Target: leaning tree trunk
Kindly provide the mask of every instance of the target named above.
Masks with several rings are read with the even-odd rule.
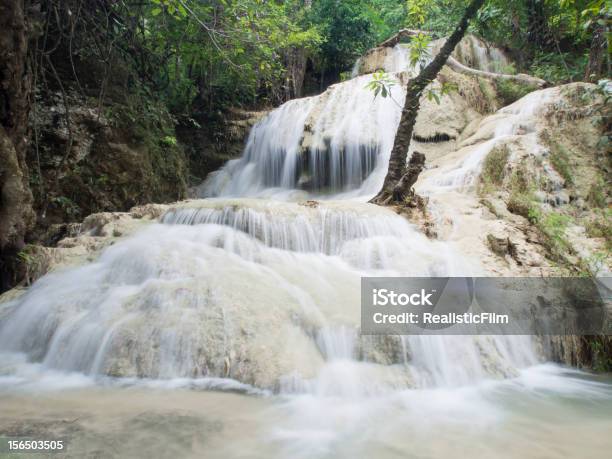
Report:
[[[13,274],[17,253],[24,244],[24,236],[34,223],[34,213],[32,207],[32,196],[29,183],[26,155],[28,132],[28,122],[31,92],[31,73],[28,67],[28,43],[30,33],[23,0],[0,0],[0,291],[10,287],[14,280]]]
[[[461,20],[436,57],[420,72],[418,76],[408,82],[406,92],[406,97],[389,162],[388,171],[382,188],[378,195],[371,200],[371,202],[384,205],[393,201],[399,203],[412,195],[411,188],[414,182],[402,178],[412,172],[406,168],[406,159],[413,133],[414,127],[420,106],[420,98],[424,90],[436,77],[457,45],[465,35],[470,19],[472,19],[483,4],[485,0],[472,0],[465,11]]]

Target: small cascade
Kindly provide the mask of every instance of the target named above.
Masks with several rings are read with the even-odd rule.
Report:
[[[467,35],[459,44],[452,55],[463,64],[474,69],[496,73],[508,73],[506,69],[510,66],[511,62],[502,50],[483,41],[473,35]]]
[[[231,161],[219,171],[211,175],[200,189],[200,197],[228,197],[286,195],[288,191],[299,189],[317,194],[339,192],[358,189],[374,171],[385,170],[404,100],[404,91],[400,85],[394,86],[388,98],[374,97],[372,92],[365,88],[371,77],[363,76],[332,86],[323,95],[289,101],[272,112],[251,130],[243,156],[239,159]]]
[[[327,201],[324,205],[304,203],[300,205],[288,204],[281,202],[265,202],[237,200],[222,202],[200,201],[201,206],[189,205],[172,209],[161,218],[164,224],[182,224],[191,225],[214,224],[228,226],[260,241],[267,247],[274,247],[289,251],[339,254],[347,242],[355,240],[364,240],[375,237],[401,237],[415,231],[409,224],[386,212],[377,212],[372,206],[356,203],[347,208],[340,202]]]
[[[384,70],[388,72],[407,72],[411,77],[418,75],[418,66],[416,67],[412,66],[410,62],[410,45],[401,44],[397,44],[387,54],[384,60]],[[431,55],[432,49],[430,45],[429,52]],[[424,62],[425,64],[429,62]]]
[[[219,171],[213,174],[204,185],[202,192],[208,196],[228,195],[233,196],[244,196],[270,187],[289,188],[295,188],[302,165],[299,159],[301,154],[300,144],[303,137],[306,120],[315,103],[315,98],[306,98],[290,101],[273,111],[253,127],[249,135],[242,158],[230,161]]]
[[[527,150],[538,156],[544,154],[544,149],[539,145],[536,131],[537,117],[543,113],[559,96],[559,88],[549,88],[544,90],[533,92],[512,104],[499,110],[496,114],[486,118],[482,121],[476,133],[462,143],[467,145],[464,149],[466,154],[462,155],[462,159],[451,163],[419,183],[417,188],[421,193],[429,195],[440,191],[461,190],[468,190],[473,186],[479,175],[484,160],[495,147],[506,141],[515,140],[522,142]],[[480,139],[485,140],[473,146],[473,139]]]
[[[410,336],[406,339],[413,358],[409,364],[416,387],[461,387],[492,376],[503,378],[518,375],[518,369],[536,364],[538,360],[537,354],[533,349],[533,344],[530,337],[487,336],[475,337],[468,339],[458,336]]]

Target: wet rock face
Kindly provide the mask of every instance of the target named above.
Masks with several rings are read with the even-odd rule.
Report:
[[[244,149],[245,143],[252,127],[266,115],[267,111],[253,111],[238,109],[230,109],[220,116],[213,119],[189,120],[190,121],[180,120],[176,128],[176,135],[185,152],[187,158],[191,187],[188,192],[191,197],[195,197],[197,193],[194,187],[202,183],[206,178],[208,174],[219,169],[228,161],[240,157]]]
[[[511,62],[502,50],[483,41],[472,35],[467,35],[459,43],[452,55],[457,61],[466,66],[478,70],[499,73],[505,73],[505,68],[509,66]],[[377,47],[370,50],[356,63],[355,74],[361,75],[375,72],[382,69],[388,72],[399,72],[407,70],[409,66],[409,44],[400,43],[393,47]],[[431,41],[431,55],[435,56],[446,40],[444,38]],[[398,53],[398,49],[403,51]]]
[[[93,260],[106,248],[124,237],[128,236],[156,220],[167,210],[169,206],[158,204],[149,204],[133,208],[128,212],[90,214],[82,223],[66,223],[51,225],[43,236],[43,245],[29,244],[22,249],[22,260],[20,276],[23,280],[21,287],[10,290],[0,297],[0,303],[14,299],[24,293],[23,287],[29,286],[46,274],[59,269],[83,264]]]
[[[609,197],[609,190],[601,185],[609,181],[609,174],[606,170],[605,147],[599,140],[605,135],[605,123],[594,113],[603,113],[607,110],[600,90],[594,85],[575,83],[534,93],[499,112],[527,117],[502,142],[508,153],[501,168],[502,177],[498,185],[491,188],[491,178],[487,176],[487,161],[494,162],[492,154],[487,157],[481,178],[484,185],[480,191],[491,196],[496,194],[504,200],[508,211],[525,219],[525,223],[537,235],[531,242],[547,251],[547,257],[570,272],[609,272],[611,263],[609,254],[610,232],[603,229],[610,224],[592,225],[596,221],[606,221],[605,210]]]
[[[502,257],[507,256],[511,252],[513,245],[508,237],[498,237],[488,233],[487,238],[487,242],[491,250],[496,254]]]
[[[569,366],[594,370],[598,372],[612,372],[612,337],[608,336],[592,336],[594,335],[582,336],[569,335],[567,336],[551,336],[544,339],[544,345],[553,360]]]
[[[599,185],[607,181],[606,155],[600,142],[601,136],[605,134],[605,123],[592,113],[605,112],[602,95],[595,86],[577,83],[539,92],[550,96],[532,104],[520,101],[500,112],[531,114],[531,122],[521,122],[504,143],[508,153],[496,169],[501,173],[497,186],[491,187],[493,180],[486,160],[480,176],[482,198],[480,202],[496,219],[496,231],[487,234],[484,240],[495,259],[504,261],[514,273],[527,271],[532,275],[566,276],[578,273],[605,276],[610,272],[610,230],[605,215],[609,193]],[[543,339],[543,350],[548,359],[568,365],[600,371],[610,371],[610,338],[605,336],[570,336],[547,337]],[[491,165],[499,158],[490,153]],[[604,323],[612,316],[608,310]]]
[[[99,112],[98,108],[77,94],[68,94],[68,117],[62,96],[57,93],[51,93],[38,103],[30,119],[31,126],[38,135],[28,153],[28,162],[33,165],[32,179],[37,211],[45,216],[39,220],[39,235],[44,238],[44,230],[51,225],[77,221],[92,213],[103,211],[124,211],[138,204],[173,201],[184,197],[186,192],[186,160],[183,152],[172,134],[174,127],[167,113],[160,111],[158,125],[146,125],[145,117],[140,116],[132,121],[124,119],[129,108],[113,103]]]
[[[514,238],[504,235],[487,234],[486,241],[489,249],[496,255],[506,260],[511,261],[522,267],[540,267],[544,265],[544,260],[542,256],[539,252],[539,248],[534,246],[526,239],[516,234]]]

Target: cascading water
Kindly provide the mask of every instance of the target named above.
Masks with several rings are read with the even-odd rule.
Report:
[[[364,203],[382,185],[404,95],[400,84],[392,89],[392,98],[375,98],[364,88],[370,77],[365,75],[334,86],[321,96],[289,101],[253,127],[242,158],[232,161],[208,179],[199,192],[210,199],[177,203],[154,224],[108,248],[97,260],[85,266],[48,273],[19,298],[0,306],[0,401],[9,413],[26,404],[15,392],[37,393],[54,388],[107,387],[107,392],[92,392],[91,397],[67,396],[65,411],[75,412],[74,402],[100,415],[101,439],[108,421],[144,411],[138,397],[149,407],[160,403],[161,417],[177,409],[195,414],[176,421],[194,435],[172,455],[223,457],[403,457],[412,450],[414,457],[441,457],[462,452],[475,457],[507,456],[507,445],[525,441],[521,457],[541,457],[524,436],[537,436],[539,444],[555,448],[572,430],[588,442],[566,444],[565,452],[595,457],[607,449],[598,434],[611,426],[603,414],[612,404],[610,385],[587,380],[585,375],[543,364],[537,345],[528,337],[506,336],[360,336],[360,276],[459,276],[488,274],[480,264],[459,251],[454,242],[429,240],[404,218],[387,209]],[[445,167],[429,170],[417,188],[435,202],[449,192],[467,194],[483,159],[499,140],[521,133],[524,141],[538,143],[528,131],[532,116],[555,92],[551,89],[529,96],[482,122],[483,142],[469,142]],[[196,391],[164,402],[151,400],[143,388],[196,388],[235,391],[256,397]],[[147,418],[138,417],[124,428],[138,436]],[[201,440],[211,418],[225,426]],[[174,441],[160,425],[156,446]],[[562,409],[580,421],[559,424]],[[392,66],[405,59],[405,50],[398,46]],[[124,396],[120,386],[131,386],[131,395]],[[76,451],[88,451],[77,440]]]
[[[373,193],[377,184],[367,178],[384,174],[404,99],[404,91],[400,85],[392,87],[391,97],[374,99],[371,92],[365,86],[370,80],[370,76],[361,76],[344,83],[332,86],[323,95],[290,101],[271,113],[253,128],[248,139],[244,155],[239,159],[231,161],[207,180],[200,189],[201,197],[235,197],[239,196],[288,198],[305,196],[299,190],[320,194],[327,194],[358,189],[368,185]]]
[[[485,158],[492,149],[506,140],[515,139],[527,145],[527,149],[537,156],[541,156],[544,150],[538,143],[537,133],[533,127],[537,121],[535,116],[545,110],[547,106],[559,96],[559,88],[551,88],[531,93],[513,104],[498,111],[494,116],[484,120],[481,124],[479,132],[487,132],[487,139],[474,148],[471,144],[465,149],[468,154],[458,161],[452,162],[434,175],[430,176],[419,184],[419,191],[428,195],[447,190],[469,188],[474,182],[480,171],[480,167]]]

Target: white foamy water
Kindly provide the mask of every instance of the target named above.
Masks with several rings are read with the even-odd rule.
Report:
[[[438,347],[439,358],[450,362],[457,358],[443,354],[458,351],[467,359],[452,375],[432,371],[427,360],[412,359],[409,367],[391,370],[394,381],[376,381],[377,375],[387,372],[382,363],[404,363],[406,342],[379,343],[368,339],[347,339],[343,346],[332,345],[346,338],[347,326],[355,335],[359,321],[359,278],[364,275],[393,275],[434,276],[457,275],[476,268],[443,243],[428,240],[401,217],[376,206],[348,201],[326,202],[314,208],[292,203],[232,200],[196,202],[169,212],[162,219],[164,225],[153,225],[132,238],[108,248],[99,260],[86,266],[50,274],[38,282],[12,305],[0,328],[0,349],[22,353],[50,368],[93,375],[156,378],[202,377],[229,377],[263,388],[277,390],[286,376],[293,375],[302,387],[315,387],[329,360],[351,360],[347,372],[363,373],[365,393],[373,386],[419,386],[423,380],[433,384],[466,383],[487,373],[487,365],[501,374],[512,374],[513,368],[525,363],[519,359],[507,368],[497,350],[509,345],[501,340],[482,341],[458,340],[454,345]],[[484,348],[492,362],[485,364],[476,357]],[[367,364],[364,354],[377,355],[376,360]],[[278,341],[288,345],[278,349]]]
[[[200,193],[216,198],[178,203],[155,223],[107,248],[98,259],[79,267],[55,271],[38,280],[24,295],[0,306],[0,389],[1,429],[62,429],[64,419],[74,419],[77,427],[67,432],[76,458],[103,449],[111,438],[116,446],[110,457],[445,457],[453,455],[483,457],[606,457],[612,398],[609,381],[542,363],[544,358],[528,336],[360,336],[360,277],[365,276],[464,276],[486,274],[478,261],[460,254],[452,242],[429,239],[391,210],[364,203],[382,184],[404,96],[400,86],[393,88],[393,99],[375,99],[365,88],[369,75],[336,85],[320,96],[290,101],[253,127],[242,157],[229,163],[205,182]],[[489,135],[462,150],[455,160],[429,174],[418,190],[426,194],[469,193],[483,159],[499,140],[519,134],[529,141],[534,117],[552,94],[541,90],[504,109],[480,127]],[[391,65],[400,65],[406,57],[401,46]],[[325,195],[320,203],[303,200]]]

